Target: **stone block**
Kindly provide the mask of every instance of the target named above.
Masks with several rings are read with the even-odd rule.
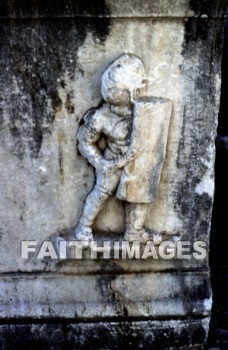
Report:
[[[98,110],[104,102],[101,90],[101,77],[108,66],[124,54],[140,58],[145,69],[147,85],[141,91],[144,101],[153,97],[153,101],[168,101],[158,108],[158,117],[144,113],[142,117],[147,119],[144,132],[137,136],[149,146],[154,139],[159,145],[160,159],[150,156],[144,165],[138,164],[138,178],[130,192],[132,203],[148,203],[144,226],[148,232],[154,232],[167,240],[177,237],[192,244],[201,240],[208,249],[214,186],[215,139],[220,95],[220,78],[224,16],[227,9],[226,0],[116,1],[47,1],[9,1],[0,3],[0,157],[2,165],[0,179],[0,349],[16,349],[20,339],[23,349],[30,348],[33,341],[43,349],[53,347],[59,349],[68,343],[70,348],[116,349],[123,345],[127,348],[181,349],[200,348],[207,336],[211,305],[211,294],[207,253],[203,259],[118,259],[98,260],[69,258],[65,260],[37,259],[40,246],[54,236],[69,239],[72,235],[81,215],[86,197],[94,187],[96,176],[94,168],[79,152],[77,136],[85,114],[91,108]],[[118,194],[107,201],[93,224],[94,237],[99,241],[122,240],[126,225],[124,205],[129,193]],[[28,259],[21,259],[21,241],[36,241],[35,252],[31,252]],[[154,165],[157,169],[146,185],[144,176]],[[135,105],[135,115],[140,117],[144,102]],[[163,105],[167,109],[166,120],[161,118]],[[143,199],[136,197],[138,192]]]

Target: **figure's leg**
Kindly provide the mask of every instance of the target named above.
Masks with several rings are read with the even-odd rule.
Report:
[[[99,188],[95,187],[89,194],[86,199],[82,214],[79,220],[79,222],[76,228],[75,233],[77,239],[80,240],[92,240],[93,238],[92,232],[92,228],[91,228],[94,221],[97,216],[102,209],[105,202],[110,196],[108,193],[102,192]]]
[[[75,230],[75,235],[78,240],[93,240],[92,229],[92,225],[95,219],[102,209],[107,199],[112,196],[119,182],[121,172],[119,170],[112,173],[105,174],[103,173],[97,173],[97,180],[96,184],[94,188],[88,195],[85,202],[82,214],[79,220],[79,222]]]
[[[162,236],[160,233],[156,232],[155,231],[149,234],[145,229],[144,226],[147,210],[147,204],[130,203],[126,203],[126,231],[124,236],[125,240],[130,241],[139,241],[143,243],[148,242],[146,241],[151,240],[153,241],[155,245],[159,245],[162,241]]]
[[[146,217],[147,209],[147,204],[130,203],[126,203],[126,208],[125,206],[126,214],[126,231],[124,236],[125,240],[130,241],[135,241],[146,242],[151,239],[151,237],[149,233],[144,229],[144,225]]]

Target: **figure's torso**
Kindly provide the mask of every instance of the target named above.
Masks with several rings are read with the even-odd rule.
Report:
[[[108,149],[115,155],[121,155],[127,152],[130,144],[131,136],[131,131],[132,119],[131,115],[123,116],[117,114],[111,111],[110,108],[105,106],[102,109],[103,128],[102,133],[105,135]],[[106,154],[107,152],[109,150],[106,150]]]

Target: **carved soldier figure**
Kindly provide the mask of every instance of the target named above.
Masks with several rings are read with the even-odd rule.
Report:
[[[142,62],[138,57],[128,54],[124,54],[110,65],[105,71],[102,77],[101,86],[101,90],[104,101],[103,105],[97,109],[92,109],[87,112],[84,117],[84,123],[80,128],[78,134],[78,148],[82,156],[88,159],[89,163],[96,169],[96,183],[93,189],[86,198],[82,214],[75,230],[76,239],[81,240],[93,240],[92,225],[95,219],[102,209],[107,199],[112,196],[117,192],[117,197],[126,201],[126,229],[124,238],[129,241],[136,241],[145,242],[151,239],[151,236],[144,227],[147,203],[152,201],[150,199],[138,197],[134,193],[121,195],[127,190],[122,187],[126,187],[129,180],[125,181],[126,175],[130,174],[129,168],[134,160],[142,150],[142,144],[132,148],[133,118],[133,111],[135,90],[141,86],[145,73],[145,69]]]

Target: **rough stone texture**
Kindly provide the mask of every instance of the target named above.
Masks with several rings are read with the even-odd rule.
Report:
[[[203,318],[199,320],[187,320],[151,321],[147,322],[131,321],[85,323],[71,324],[73,323],[33,324],[24,324],[0,325],[0,346],[2,350],[30,350],[34,349],[51,350],[73,349],[78,350],[95,350],[99,349],[106,350],[117,350],[126,348],[130,350],[141,349],[165,350],[170,349],[170,344],[174,350],[179,349],[185,350],[202,349],[201,344],[205,342],[206,335],[205,330],[208,326],[209,318]]]
[[[53,20],[49,19],[22,21],[6,21],[1,23],[1,109],[1,141],[0,156],[2,161],[6,166],[2,168],[0,183],[2,198],[0,203],[1,223],[0,268],[3,273],[17,270],[30,271],[43,269],[44,263],[34,260],[31,264],[20,259],[20,240],[36,240],[40,242],[54,234],[64,233],[75,226],[82,209],[84,199],[93,186],[94,176],[92,167],[75,151],[76,135],[80,118],[92,105],[97,106],[101,100],[100,89],[100,78],[104,68],[124,51],[131,52],[141,57],[144,61],[150,82],[148,86],[148,95],[170,99],[173,103],[173,114],[171,119],[166,159],[164,165],[157,200],[149,206],[147,221],[148,228],[169,233],[179,232],[187,239],[203,239],[208,236],[213,194],[214,143],[219,97],[220,78],[221,30],[221,21],[190,19],[186,22],[182,19],[161,19],[157,20],[145,19],[118,19],[110,21],[106,19],[97,19],[93,21],[84,19]],[[102,231],[124,232],[124,214],[122,203],[112,198],[96,221],[94,229]]]
[[[90,320],[101,318],[138,317],[145,319],[164,317],[190,317],[209,316],[211,307],[211,294],[208,288],[209,278],[207,273],[198,274],[185,272],[185,273],[174,273],[120,274],[82,275],[70,276],[52,275],[34,276],[21,278],[8,276],[1,279],[0,318],[18,318],[22,317],[35,318],[71,318],[81,320],[85,319]]]
[[[64,336],[82,349],[89,347],[93,335],[97,340],[93,348],[118,348],[118,344],[130,339],[134,347],[161,349],[161,345],[176,348],[204,343],[207,331],[211,304],[207,261],[169,262],[134,262],[132,267],[129,262],[60,262],[37,261],[33,254],[29,260],[22,260],[20,256],[20,241],[25,240],[38,240],[39,244],[54,234],[66,235],[76,225],[82,209],[84,199],[95,183],[93,169],[78,153],[76,147],[76,135],[82,115],[92,106],[97,107],[101,103],[100,78],[108,64],[125,52],[139,56],[145,65],[148,76],[147,95],[172,100],[173,107],[166,153],[157,200],[148,206],[147,227],[168,234],[180,233],[183,239],[208,241],[214,186],[214,141],[216,130],[220,85],[220,65],[222,42],[222,27],[226,1],[173,1],[136,1],[129,1],[97,1],[97,7],[90,1],[2,1],[0,7],[0,41],[1,45],[0,60],[0,157],[3,164],[0,179],[0,268],[1,274],[0,305],[0,317],[18,318],[23,317],[43,318],[74,317],[77,311],[82,319],[84,312],[93,319],[106,322],[59,326],[52,338],[47,336],[54,329],[55,325],[0,326],[2,349],[7,349],[10,334],[14,334],[16,340],[23,329],[28,339],[39,339],[42,348],[51,344],[59,346],[58,339]],[[125,221],[122,203],[112,197],[94,224],[94,230],[105,232],[107,237],[112,234],[121,234],[124,230]],[[121,317],[129,317],[130,323],[118,325],[108,321],[108,317]],[[93,313],[85,299],[89,297],[95,308]],[[135,324],[131,318],[148,317],[146,323],[139,319]],[[108,275],[95,273],[106,269],[110,271]],[[148,321],[153,315],[162,321]],[[180,322],[174,318],[179,316],[184,317]],[[76,271],[82,272],[70,277]]]

